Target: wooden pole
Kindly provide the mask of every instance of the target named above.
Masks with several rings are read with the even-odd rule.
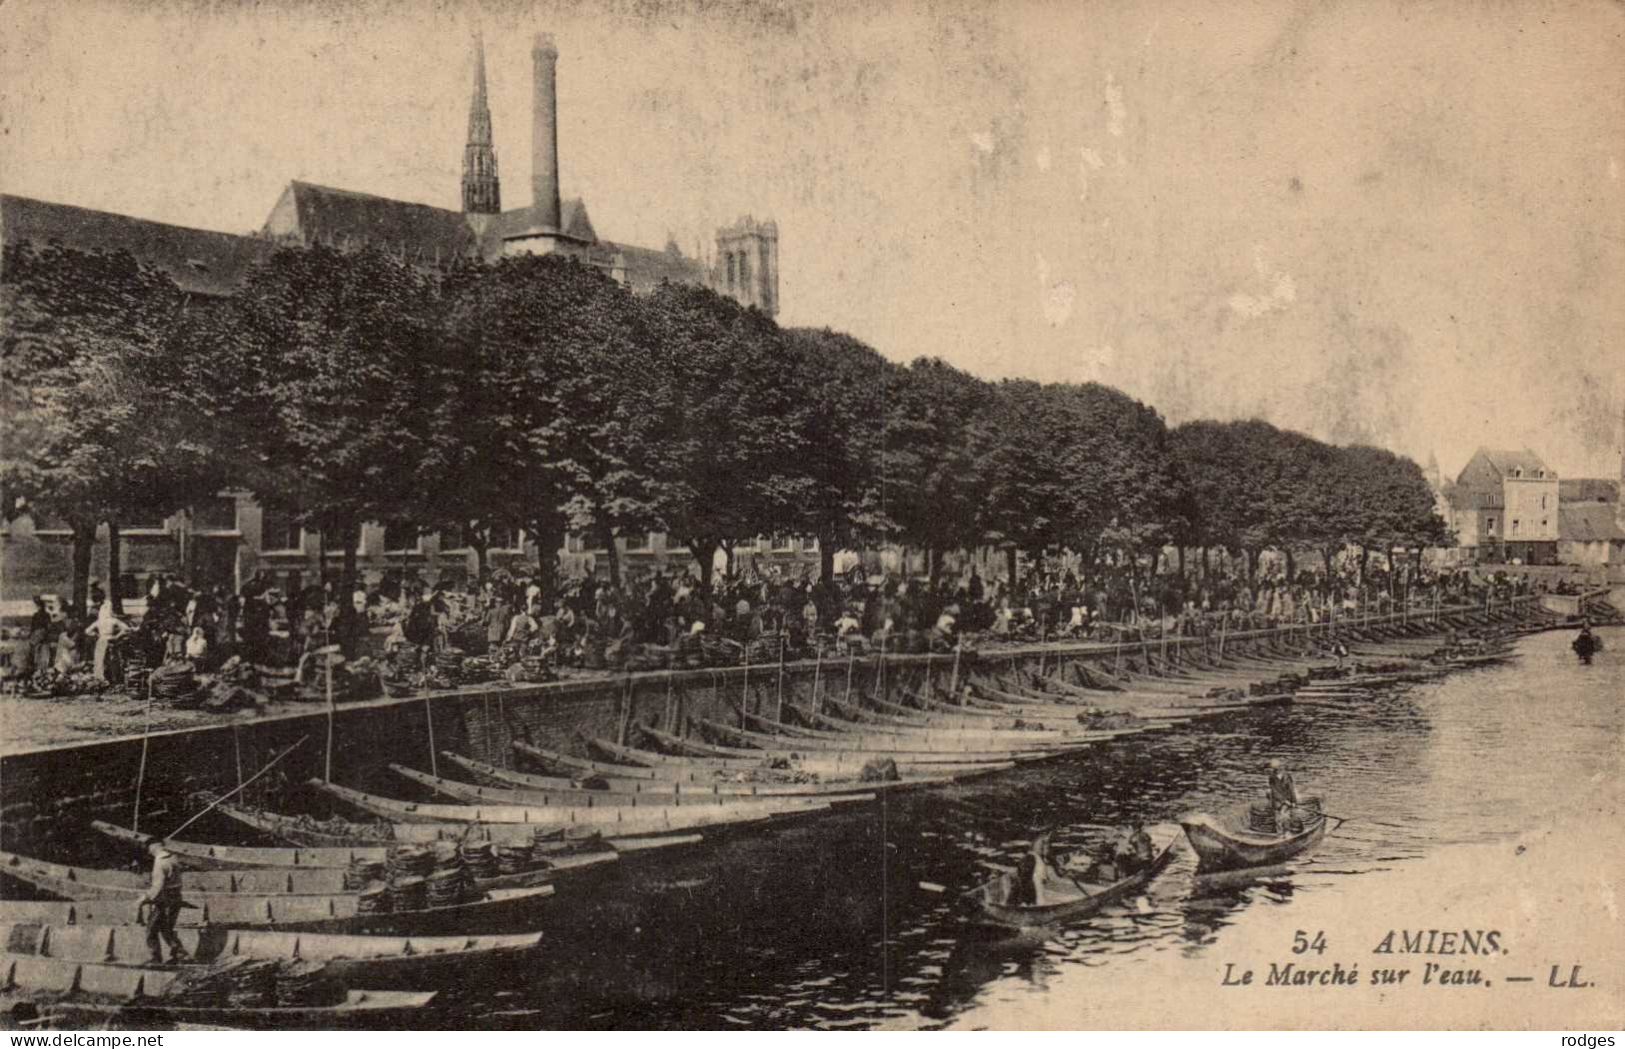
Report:
[[[138,831],[145,770],[150,739],[152,705],[153,701],[152,678],[150,672],[147,679],[147,700],[142,749],[139,763],[132,821],[132,829]]]
[[[424,700],[425,706],[429,753],[431,761],[431,773],[438,778],[437,757],[433,721],[432,701],[431,697],[426,695]],[[329,762],[331,755],[331,745],[329,751]]]
[[[775,721],[782,721],[784,675],[785,663],[785,640],[781,632],[776,687]]]
[[[958,683],[962,650],[962,638],[956,638],[956,642],[950,684],[950,693],[957,697],[959,692],[959,687]]]
[[[843,703],[849,706],[851,698],[852,684],[855,659],[855,655],[849,647],[849,656]]]
[[[217,799],[166,836],[166,839],[172,839],[207,813],[237,794],[267,772],[295,749],[308,739],[307,734],[276,756],[254,775],[238,787]]]
[[[497,695],[499,719],[505,731],[508,728],[506,720],[504,699],[500,691]],[[511,758],[512,746],[502,747],[503,767],[507,769],[511,768]]]
[[[815,712],[823,712],[821,689],[821,671],[822,645],[815,640],[817,647],[815,653],[815,675],[813,685],[813,708]]]
[[[242,761],[239,730],[239,724],[233,723],[232,730],[237,778],[239,789],[243,784]]]

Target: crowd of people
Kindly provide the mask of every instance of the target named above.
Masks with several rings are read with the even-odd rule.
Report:
[[[480,581],[443,586],[399,575],[348,591],[333,579],[288,593],[258,573],[236,592],[224,586],[196,590],[161,574],[149,581],[144,613],[137,622],[120,617],[100,585],[91,584],[92,621],[52,613],[42,595],[30,622],[21,671],[88,669],[100,681],[118,682],[121,662],[133,659],[148,667],[184,659],[205,671],[234,656],[261,666],[299,664],[301,676],[313,655],[327,653],[349,660],[401,647],[540,658],[555,667],[637,667],[641,655],[663,666],[776,661],[832,646],[843,653],[953,651],[968,634],[981,643],[1192,636],[1284,625],[1310,624],[1440,606],[1505,601],[1544,584],[1465,571],[1390,573],[1371,566],[1362,576],[1303,570],[1290,579],[1277,565],[1253,577],[1227,570],[1151,574],[1113,565],[1082,574],[1072,569],[1034,570],[1017,580],[985,579],[975,565],[932,579],[861,571],[816,580],[811,572],[748,571],[704,586],[694,569],[657,571],[616,587],[603,579],[575,578],[546,595],[536,579],[499,570]]]

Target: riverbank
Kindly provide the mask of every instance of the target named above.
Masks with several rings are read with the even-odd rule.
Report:
[[[1492,844],[1455,846],[1395,868],[1324,886],[1289,906],[1260,907],[1247,924],[1225,928],[1199,952],[1153,951],[1136,956],[1105,980],[1088,968],[1058,967],[1045,980],[1044,994],[1001,994],[996,988],[950,1024],[962,1029],[1177,1029],[1193,1025],[1217,1029],[1491,1029],[1618,1030],[1625,1022],[1625,928],[1621,924],[1621,778],[1617,772],[1586,783],[1572,818]],[[1310,940],[1324,932],[1327,950],[1292,953],[1299,932]],[[1355,975],[1352,985],[1322,982],[1318,974],[1334,968]],[[1406,935],[1415,942],[1456,953],[1404,953]],[[1382,970],[1409,970],[1399,983],[1372,984]],[[1499,950],[1487,954],[1465,953],[1469,940],[1482,951],[1492,930]],[[1306,984],[1269,982],[1288,968]]]

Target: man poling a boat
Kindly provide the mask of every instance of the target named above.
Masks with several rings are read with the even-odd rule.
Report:
[[[1268,797],[1275,814],[1276,833],[1284,836],[1289,834],[1293,812],[1301,805],[1292,774],[1288,771],[1283,769],[1279,761],[1272,759],[1268,765]]]
[[[147,894],[140,900],[140,907],[150,909],[146,940],[152,963],[163,963],[160,941],[169,946],[171,964],[190,960],[175,930],[177,918],[185,905],[181,895],[181,865],[178,857],[160,840],[149,845],[149,852],[153,857],[152,882]]]
[[[1581,661],[1586,664],[1590,663],[1594,654],[1603,647],[1591,630],[1589,621],[1584,621],[1571,647]]]

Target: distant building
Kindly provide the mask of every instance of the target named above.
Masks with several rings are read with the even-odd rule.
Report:
[[[1449,521],[1455,531],[1461,556],[1480,562],[1519,562],[1525,564],[1552,564],[1557,562],[1559,479],[1532,450],[1510,451],[1479,448],[1444,493],[1450,510]]]

